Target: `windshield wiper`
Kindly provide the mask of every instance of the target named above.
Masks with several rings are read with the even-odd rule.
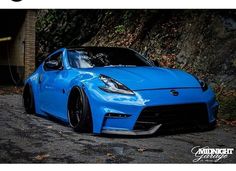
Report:
[[[135,67],[137,65],[124,65],[121,64],[117,65],[108,65],[103,67],[118,67],[116,66],[121,67]]]

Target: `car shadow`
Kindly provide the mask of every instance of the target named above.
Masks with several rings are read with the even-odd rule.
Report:
[[[51,115],[47,115],[47,116],[35,114],[35,116],[45,119],[60,125],[63,126],[69,126],[69,124]]]

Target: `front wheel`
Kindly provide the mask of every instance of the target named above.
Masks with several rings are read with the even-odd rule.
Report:
[[[74,128],[75,131],[80,132],[91,132],[92,130],[92,121],[91,112],[89,104],[88,99],[85,93],[81,88],[77,87],[73,89],[72,89],[71,93],[69,97],[68,108],[68,116],[69,122],[72,128]]]

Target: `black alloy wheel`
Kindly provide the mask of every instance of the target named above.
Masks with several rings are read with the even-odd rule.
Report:
[[[69,122],[72,128],[74,128],[75,131],[80,132],[91,132],[92,130],[92,121],[90,108],[87,96],[86,95],[82,89],[78,87],[72,89],[72,92],[69,97],[68,108],[68,112]]]

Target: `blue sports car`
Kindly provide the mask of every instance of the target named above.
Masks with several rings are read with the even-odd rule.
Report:
[[[62,121],[73,127],[75,131],[111,134],[134,135],[144,135],[153,134],[160,129],[172,127],[176,128],[180,126],[215,126],[218,106],[214,93],[210,87],[204,82],[192,75],[180,70],[163,68],[155,66],[154,62],[147,59],[132,49],[112,47],[82,47],[73,49],[62,48],[49,55],[30,77],[26,79],[23,95],[23,102],[27,113],[36,113],[37,115],[53,117]]]

